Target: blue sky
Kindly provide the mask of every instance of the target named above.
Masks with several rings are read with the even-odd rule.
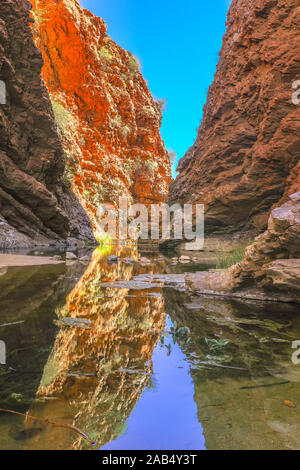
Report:
[[[180,159],[194,142],[196,135],[196,130],[201,122],[203,105],[205,104],[208,87],[212,83],[225,29],[226,15],[231,0],[150,0],[80,0],[81,5],[104,19],[108,25],[108,33],[119,45],[128,50],[138,57],[142,64],[142,73],[148,81],[150,90],[155,97],[167,99],[167,106],[164,116],[161,132],[168,150],[173,149]]]

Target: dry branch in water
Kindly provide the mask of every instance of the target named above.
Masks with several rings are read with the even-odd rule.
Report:
[[[96,446],[96,442],[92,440],[84,433],[81,430],[74,426],[66,424],[58,423],[47,418],[40,418],[19,412],[11,410],[5,409],[0,408],[0,412],[9,413],[25,417],[25,418],[41,422],[52,425],[53,427],[57,427],[69,429],[74,432],[75,432],[81,436],[91,444]]]

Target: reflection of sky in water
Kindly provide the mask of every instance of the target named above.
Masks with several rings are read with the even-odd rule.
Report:
[[[300,317],[294,304],[240,302],[214,298],[190,298],[172,289],[165,289],[162,297],[151,297],[152,291],[102,290],[100,280],[128,280],[140,274],[171,271],[166,262],[157,260],[147,267],[122,263],[108,267],[106,253],[95,251],[90,267],[56,265],[10,269],[0,279],[0,333],[8,351],[7,362],[14,372],[2,368],[0,375],[0,408],[20,410],[31,415],[75,425],[105,449],[186,450],[207,449],[211,450],[234,449],[299,449],[300,438],[299,411],[300,407],[299,368],[292,363],[292,342],[300,339]],[[21,417],[0,413],[0,449],[91,449],[91,445],[65,428],[38,425]],[[170,358],[167,348],[159,345],[153,350],[158,339],[156,335],[142,334],[148,331],[163,331],[166,317],[170,329],[171,322],[166,313],[181,326],[187,326],[191,332],[190,346],[181,348],[188,351],[188,359],[170,337],[165,339],[165,346],[172,345]],[[131,370],[150,370],[148,362],[152,354],[154,365],[153,385],[150,378],[120,371],[120,367]],[[211,352],[204,338],[230,341],[224,350]],[[76,321],[86,319],[91,322],[89,329],[59,323],[64,317]],[[137,252],[117,248],[114,252],[123,258],[137,256]],[[97,373],[98,377],[81,376],[80,373]],[[50,383],[41,387],[41,377]],[[295,403],[296,408],[290,408],[286,403]],[[106,442],[119,435],[112,443]],[[218,367],[210,365],[217,361]]]
[[[102,447],[102,450],[188,450],[205,450],[205,441],[202,428],[197,417],[197,408],[193,398],[194,394],[194,386],[189,370],[189,365],[183,353],[178,345],[174,345],[172,338],[166,340],[166,345],[170,340],[172,344],[171,355],[167,356],[167,349],[158,344],[153,355],[153,364],[155,389],[151,390],[145,390],[135,408],[127,421],[127,428],[125,433],[114,441]],[[168,329],[172,325],[168,317]]]

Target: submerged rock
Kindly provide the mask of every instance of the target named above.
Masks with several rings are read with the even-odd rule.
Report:
[[[185,275],[183,274],[140,274],[134,278],[134,281],[143,282],[157,282],[159,286],[169,287],[173,288],[177,290],[184,291],[185,289]]]
[[[109,265],[113,265],[118,263],[119,262],[119,258],[117,256],[113,255],[109,256],[108,255],[107,261]]]
[[[300,259],[289,259],[287,260],[278,260],[273,262],[268,265],[265,272],[266,278],[266,284],[273,286],[277,289],[282,291],[286,291],[293,290],[295,294],[297,294],[300,300]]]
[[[34,256],[20,255],[4,254],[0,254],[0,269],[3,270],[3,274],[6,274],[7,267],[14,267],[37,266],[42,266],[51,265],[64,264],[64,260],[59,257]]]

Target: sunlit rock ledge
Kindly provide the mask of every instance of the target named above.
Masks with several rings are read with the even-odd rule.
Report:
[[[195,273],[186,275],[186,282],[188,290],[194,293],[263,300],[300,303],[300,191],[288,197],[290,201],[273,210],[269,219],[268,230],[256,238],[253,244],[248,247],[243,261],[224,271],[211,273]]]

